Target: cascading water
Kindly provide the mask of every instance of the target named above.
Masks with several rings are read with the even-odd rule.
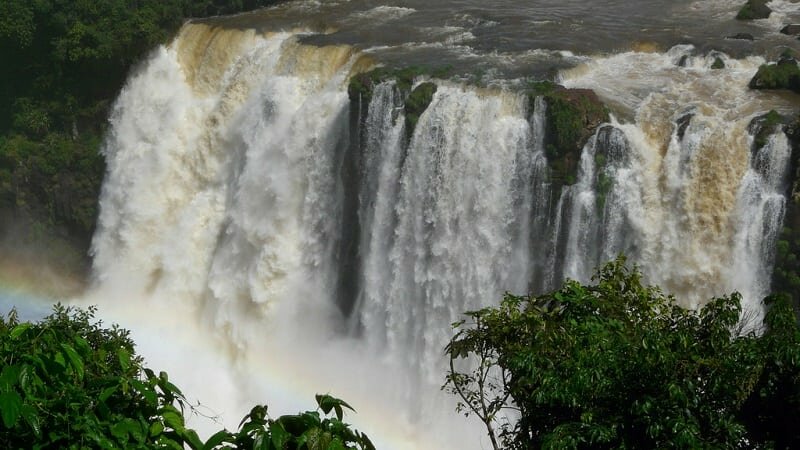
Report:
[[[443,358],[442,349],[451,334],[445,325],[459,317],[462,312],[491,304],[506,289],[525,290],[529,277],[527,217],[515,213],[529,210],[531,168],[530,127],[524,116],[521,96],[484,93],[444,84],[439,86],[431,104],[420,118],[408,145],[402,167],[397,167],[398,158],[389,151],[380,175],[394,178],[381,180],[384,185],[398,184],[394,189],[378,190],[372,232],[384,236],[393,234],[390,248],[371,248],[366,261],[385,259],[384,264],[365,264],[365,276],[372,281],[365,286],[362,319],[368,341],[385,342],[390,354],[402,355],[405,365],[433,384],[441,381],[442,365],[435,363]],[[379,127],[366,133],[382,134],[383,128]],[[388,204],[397,207],[378,210],[379,205]]]
[[[224,387],[236,391],[231,421],[271,389],[262,387],[265,371],[298,388],[306,398],[329,389],[351,402],[365,416],[393,415],[383,432],[404,434],[400,439],[380,441],[388,448],[478,448],[481,429],[454,416],[450,433],[439,437],[419,431],[421,424],[452,416],[452,404],[437,391],[444,378],[443,348],[464,311],[497,303],[503,293],[552,290],[566,277],[586,281],[596,265],[623,252],[642,267],[648,281],[659,284],[693,307],[709,296],[740,290],[753,311],[768,288],[774,242],[782,220],[789,147],[785,135],[776,134],[754,155],[747,124],[763,109],[754,94],[731,88],[751,76],[759,61],[726,59],[726,95],[702,95],[711,72],[703,58],[687,57],[682,68],[674,60],[688,51],[683,46],[665,54],[632,53],[593,60],[562,75],[564,85],[594,88],[634,118],[626,124],[615,120],[600,126],[584,148],[575,182],[555,192],[545,151],[546,102],[508,88],[479,88],[438,80],[436,93],[412,130],[405,128],[404,93],[394,80],[375,85],[369,102],[348,99],[348,78],[371,64],[355,49],[344,45],[315,46],[302,43],[300,32],[260,33],[187,23],[173,44],[158,49],[130,80],[117,101],[105,150],[108,166],[98,230],[94,240],[95,294],[110,308],[128,312],[137,307],[181,317],[181,326],[197,330],[186,338],[221,348],[234,375]],[[632,78],[618,93],[619,69],[631,78],[643,69],[661,71],[671,84],[660,90]],[[373,423],[363,428],[372,436],[382,429]],[[107,299],[125,293],[116,306]]]
[[[748,313],[760,318],[762,298],[768,294],[774,247],[781,226],[790,152],[785,135],[778,131],[756,155],[751,157],[753,139],[747,125],[763,110],[759,97],[746,89],[747,82],[760,61],[756,59],[734,60],[713,53],[705,57],[694,57],[692,46],[678,46],[665,54],[623,54],[596,60],[565,75],[567,86],[601,86],[600,92],[634,106],[635,123],[600,128],[594,140],[584,148],[579,181],[562,195],[580,197],[579,206],[573,208],[570,236],[578,236],[574,253],[565,258],[580,270],[566,271],[564,275],[584,280],[593,266],[622,251],[641,267],[648,281],[659,285],[692,308],[709,298],[736,290],[742,293]],[[723,75],[710,68],[716,58],[725,58],[727,69]],[[625,95],[616,95],[619,83],[627,86],[630,78],[640,91],[631,90]],[[605,197],[601,215],[590,213],[598,195]],[[588,263],[573,258],[589,258]],[[618,84],[609,81],[616,76]],[[604,167],[598,171],[598,160]],[[598,145],[603,155],[598,158]]]
[[[357,406],[363,416],[378,418],[391,413],[396,420],[365,425],[386,448],[441,447],[446,442],[479,441],[479,428],[438,436],[419,432],[414,424],[422,420],[447,421],[453,405],[441,409],[443,393],[438,392],[441,371],[430,375],[430,384],[414,378],[426,359],[400,370],[409,360],[408,332],[397,324],[402,301],[399,284],[392,287],[397,305],[385,334],[394,349],[383,363],[364,356],[378,349],[361,349],[368,342],[348,338],[337,291],[343,263],[339,242],[345,215],[344,161],[349,147],[347,76],[361,62],[351,48],[304,46],[293,33],[261,35],[194,24],[185,26],[175,43],[154,53],[147,65],[131,78],[116,104],[106,149],[109,171],[103,192],[99,229],[94,241],[96,292],[88,296],[119,312],[110,317],[133,328],[141,327],[130,319],[145,305],[146,317],[138,319],[158,327],[155,333],[179,327],[191,353],[196,345],[218,347],[226,356],[222,361],[199,359],[209,376],[217,379],[213,403],[232,422],[255,402],[267,402],[277,408],[305,408],[315,392],[331,391]],[[363,179],[362,216],[365,246],[372,244],[375,261],[365,261],[364,278],[379,277],[372,291],[365,291],[363,304],[371,304],[386,276],[378,271],[387,233],[395,234],[390,211],[400,191],[397,179],[403,154],[401,126],[379,114],[395,111],[392,86],[376,91],[374,117],[367,122],[370,153],[364,155],[366,166],[374,166]],[[154,361],[200,392],[209,386],[183,357],[170,354]],[[152,337],[142,336],[137,341],[152,353]],[[440,359],[440,349],[430,343],[423,348]],[[286,391],[302,391],[305,399],[286,398]],[[465,429],[468,423],[458,419],[451,430]],[[437,330],[430,317],[431,332],[446,334],[446,328]],[[219,374],[221,364],[230,367],[230,373]],[[268,387],[263,384],[276,378],[281,380]],[[363,322],[370,335],[374,324]],[[413,331],[425,331],[422,322]],[[482,102],[472,98],[473,108]]]

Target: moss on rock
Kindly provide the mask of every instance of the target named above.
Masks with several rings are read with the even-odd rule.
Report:
[[[406,95],[410,93],[414,80],[418,77],[425,75],[435,78],[441,78],[446,76],[451,72],[451,67],[447,66],[438,68],[419,66],[411,66],[402,68],[395,68],[379,67],[367,72],[356,74],[350,80],[348,87],[348,92],[350,99],[356,101],[360,98],[364,101],[368,103],[371,98],[374,87],[381,83],[392,79],[396,81],[398,89]]]
[[[608,110],[593,91],[588,89],[568,89],[549,81],[531,83],[528,91],[529,101],[532,109],[535,98],[539,96],[543,97],[546,103],[545,151],[551,170],[551,179],[555,186],[572,184],[576,181],[581,152],[583,147],[599,125],[609,120]]]
[[[767,113],[756,117],[751,121],[748,127],[750,133],[754,136],[753,147],[752,151],[756,152],[766,145],[769,136],[776,132],[776,128],[783,125],[785,119],[773,109]]]
[[[783,56],[777,63],[761,65],[757,72],[750,82],[748,86],[752,89],[786,89],[800,93],[800,69],[795,59],[788,56]]]
[[[776,246],[775,259],[771,290],[776,293],[784,293],[793,299],[796,311],[800,319],[800,115],[784,126],[784,131],[789,139],[792,149],[790,164],[791,180],[782,231]]]
[[[415,88],[411,92],[405,102],[404,108],[406,124],[406,131],[408,138],[412,135],[420,116],[427,108],[431,102],[438,86],[432,82],[425,82],[420,84]]]
[[[769,17],[772,11],[767,5],[768,0],[748,0],[738,13],[736,17],[737,20],[747,20],[764,19]]]
[[[354,75],[350,80],[348,87],[348,94],[351,102],[359,102],[363,105],[368,105],[375,87],[381,83],[390,80],[395,80],[398,89],[405,98],[406,133],[410,137],[420,116],[429,105],[436,90],[436,84],[432,82],[424,82],[412,89],[415,79],[421,76],[428,76],[436,78],[446,77],[451,71],[451,67],[434,68],[418,66],[411,66],[403,68],[392,68],[380,67],[367,72]]]

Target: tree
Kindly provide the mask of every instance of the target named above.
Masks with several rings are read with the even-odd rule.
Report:
[[[105,166],[100,150],[110,107],[132,67],[157,45],[167,42],[187,18],[234,13],[274,4],[277,0],[1,0],[0,6],[0,66],[0,256],[23,262],[33,256],[27,249],[47,248],[46,262],[59,272],[83,279],[90,263],[87,255],[97,216],[98,199]],[[29,265],[38,266],[42,261],[33,260]],[[25,240],[24,250],[15,244]]]
[[[682,308],[656,287],[642,285],[640,272],[626,268],[623,257],[600,268],[590,286],[567,280],[561,289],[539,296],[516,296],[507,294],[499,306],[466,313],[469,320],[454,324],[458,331],[445,350],[453,362],[444,387],[459,396],[462,408],[481,417],[493,442],[501,441],[506,448],[759,448],[765,446],[796,448],[800,434],[796,429],[800,400],[800,333],[787,298],[771,298],[763,336],[741,330],[739,294],[712,299],[698,312]],[[518,417],[514,425],[497,420],[503,408],[514,408]],[[472,362],[467,371],[455,370],[464,360]]]
[[[347,403],[329,395],[317,395],[318,410],[271,419],[267,414],[267,406],[258,405],[243,419],[237,433],[222,430],[203,443],[195,431],[185,426],[184,415],[186,407],[192,408],[178,387],[171,383],[165,371],[157,374],[143,366],[142,358],[137,356],[128,331],[115,326],[106,329],[94,319],[95,307],[86,310],[56,305],[52,314],[39,323],[19,322],[13,310],[7,318],[0,318],[0,448],[119,448],[144,449],[159,448],[182,449],[187,446],[192,449],[336,450],[343,449],[375,450],[369,438],[343,422],[344,408],[353,410]]]
[[[317,411],[308,411],[294,415],[285,415],[273,420],[268,417],[266,406],[256,405],[241,422],[237,434],[223,430],[210,437],[203,448],[284,450],[304,449],[311,450],[342,450],[346,449],[375,450],[374,446],[365,434],[350,429],[348,425],[342,421],[344,408],[354,410],[345,402],[329,395],[316,395],[318,407]],[[336,417],[322,417],[319,412],[328,415],[333,411]]]
[[[166,373],[156,374],[142,366],[142,359],[134,354],[134,346],[128,331],[115,326],[105,328],[93,320],[95,308],[84,310],[56,305],[52,314],[39,323],[19,323],[13,310],[6,321],[0,318],[0,407],[3,416],[0,425],[0,446],[4,448],[30,448],[36,446],[56,448],[151,448],[155,447],[182,448],[184,443],[197,447],[201,443],[195,432],[183,425],[183,410],[186,402],[180,390],[170,382]]]

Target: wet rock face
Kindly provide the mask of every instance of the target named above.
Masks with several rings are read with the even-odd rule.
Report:
[[[560,86],[555,86],[552,91],[544,95],[547,106],[547,124],[545,140],[545,144],[548,155],[556,157],[580,151],[599,125],[609,120],[608,112],[604,104],[600,101],[595,92],[589,89],[567,89]]]
[[[694,108],[682,114],[676,119],[675,123],[677,134],[678,139],[682,141],[684,137],[686,130],[690,124],[693,117],[694,117],[695,113]]]
[[[764,19],[769,17],[772,11],[767,5],[768,0],[748,0],[746,4],[741,8],[736,17],[739,20],[747,20]]]
[[[752,41],[754,40],[754,36],[752,34],[748,33],[738,33],[733,35],[727,36],[727,39],[742,40],[747,40]]]
[[[785,125],[784,130],[792,146],[792,151],[790,171],[791,177],[790,189],[782,231],[777,244],[772,282],[772,291],[783,293],[792,297],[799,320],[800,320],[800,116],[798,116]]]
[[[539,82],[532,85],[529,92],[530,104],[533,105],[535,97],[542,96],[546,103],[546,123],[544,143],[546,156],[550,165],[553,178],[556,185],[575,183],[582,148],[600,125],[609,120],[608,110],[598,97],[595,92],[589,89],[571,89],[549,82]]]
[[[766,143],[769,136],[775,132],[778,127],[782,127],[784,123],[788,121],[774,110],[772,110],[767,113],[753,118],[748,127],[749,133],[754,136],[752,152],[757,153]]]
[[[752,89],[788,89],[796,92],[800,92],[800,68],[794,58],[790,57],[783,57],[776,63],[762,65],[748,85]]]
[[[430,104],[437,89],[437,85],[432,82],[425,82],[420,84],[411,91],[405,102],[404,108],[406,123],[406,132],[409,138],[410,138],[421,114],[425,111]]]
[[[785,26],[779,31],[783,34],[789,35],[796,36],[800,35],[800,24],[790,24]]]

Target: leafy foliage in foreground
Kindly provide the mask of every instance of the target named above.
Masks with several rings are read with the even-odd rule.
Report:
[[[0,377],[0,408],[2,415],[0,442],[4,448],[30,448],[36,445],[55,448],[85,447],[108,448],[138,448],[155,447],[181,448],[184,441],[199,443],[196,434],[183,426],[184,399],[179,389],[170,383],[165,372],[156,376],[152,371],[143,368],[141,358],[136,357],[128,331],[115,327],[107,329],[92,321],[94,309],[78,310],[56,305],[53,313],[40,323],[19,323],[13,313],[0,323],[0,360],[3,368]]]
[[[714,448],[799,448],[800,438],[800,332],[788,299],[771,298],[763,334],[745,333],[739,327],[740,295],[712,299],[699,311],[684,310],[656,287],[642,285],[639,271],[626,269],[622,258],[599,269],[592,286],[568,280],[561,289],[538,297],[505,296],[500,306],[467,313],[469,321],[456,323],[458,332],[446,349],[453,363],[444,388],[460,396],[460,409],[482,418],[496,448]],[[499,420],[505,408],[515,409],[520,418],[514,426]],[[464,360],[472,362],[470,369],[459,369]]]
[[[95,309],[81,310],[56,305],[52,314],[39,323],[19,323],[13,310],[7,319],[0,319],[0,448],[118,448],[147,449],[151,448],[192,449],[293,449],[326,450],[350,449],[375,450],[367,436],[352,429],[343,421],[344,408],[353,410],[346,402],[327,395],[317,395],[318,410],[271,419],[265,406],[257,406],[243,419],[237,432],[221,430],[204,443],[193,430],[185,426],[184,413],[188,403],[178,387],[170,382],[166,373],[156,374],[142,365],[142,359],[136,355],[128,331],[117,327],[105,328],[93,320]]]
[[[342,400],[326,395],[316,395],[318,410],[291,415],[285,415],[273,420],[268,418],[266,406],[257,405],[242,421],[238,433],[232,433],[223,429],[208,440],[203,448],[250,449],[278,450],[289,449],[330,450],[358,449],[363,450],[375,450],[374,446],[365,434],[350,429],[343,421],[343,408],[354,409]],[[322,417],[320,412],[328,416],[333,410],[336,417]]]

